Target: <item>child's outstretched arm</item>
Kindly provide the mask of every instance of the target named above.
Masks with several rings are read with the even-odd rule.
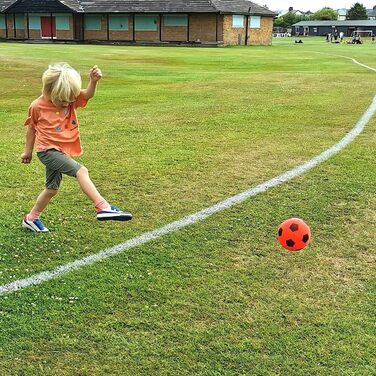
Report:
[[[93,97],[95,94],[97,83],[101,78],[102,77],[102,73],[100,69],[96,65],[89,71],[90,79],[88,86],[85,90],[82,91],[84,98],[87,100]]]
[[[32,154],[34,146],[36,130],[32,127],[28,126],[27,128],[25,149],[23,153],[21,155],[21,163],[30,163],[32,158]]]

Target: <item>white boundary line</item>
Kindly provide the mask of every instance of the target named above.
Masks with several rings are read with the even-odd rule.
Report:
[[[39,273],[24,279],[17,280],[7,284],[0,286],[0,295],[6,295],[27,287],[40,284],[86,266],[90,265],[99,261],[121,253],[131,248],[138,246],[167,234],[171,233],[189,225],[199,222],[216,213],[227,209],[271,188],[281,184],[301,175],[340,151],[356,138],[363,130],[365,126],[376,112],[376,95],[371,104],[352,130],[336,144],[317,156],[307,162],[296,167],[278,176],[234,196],[220,202],[215,205],[185,217],[153,231],[147,232],[140,236],[131,239],[123,243],[104,250],[97,253],[69,263],[48,271]],[[358,62],[354,59],[346,57],[347,59],[351,59],[354,63],[375,71],[376,69],[367,66]]]
[[[352,58],[347,57],[345,58],[349,59],[356,64],[357,64],[363,67],[373,71],[376,72],[376,69],[368,66],[368,65],[363,64]],[[343,57],[345,56],[340,56]]]
[[[334,54],[327,53],[321,52],[316,52],[314,53],[320,54],[337,57],[341,57],[352,61],[354,63],[365,68],[373,71],[376,72],[376,68],[373,68],[367,65],[363,64],[359,62],[355,59],[347,56]]]

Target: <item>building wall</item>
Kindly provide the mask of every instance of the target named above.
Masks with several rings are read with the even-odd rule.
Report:
[[[334,32],[331,26],[322,26],[316,27],[310,26],[308,29],[308,35],[313,36],[324,36],[329,33],[330,33]],[[295,28],[295,35],[298,36],[298,35],[302,36],[304,32],[304,27],[297,27],[299,28]],[[338,28],[338,32],[343,31],[347,36],[346,31],[347,33],[347,28],[343,29],[344,28]]]
[[[100,30],[84,30],[83,35],[83,39],[89,41],[133,41],[147,41],[156,42],[160,41],[183,42],[222,42],[225,44],[245,44],[246,28],[247,17],[245,15],[243,28],[232,28],[232,15],[204,14],[188,14],[189,26],[166,26],[162,24],[161,32],[159,31],[160,25],[160,16],[156,15],[157,21],[157,31],[135,31],[133,36],[133,17],[131,13],[128,18],[128,30],[111,30],[107,31],[107,14],[100,15]],[[259,29],[248,28],[248,44],[271,44],[272,38],[272,17],[261,17],[261,23]],[[72,13],[69,17],[69,30],[56,30],[57,39],[66,40],[73,40],[82,36],[82,16],[74,16]],[[26,13],[24,22],[25,28],[16,30],[16,39],[28,39],[27,24]],[[8,39],[14,39],[13,22],[13,15],[9,14],[7,18],[8,30]],[[41,30],[35,29],[29,29],[29,39],[41,39]],[[0,30],[0,38],[6,38],[5,30]],[[46,12],[45,16],[50,16]]]
[[[247,44],[254,45],[269,45],[272,43],[273,17],[261,17],[260,22],[260,28],[252,28],[248,26],[248,42],[245,41],[247,32],[247,23],[249,23],[249,18],[244,15],[243,23],[243,27],[233,27],[233,15],[225,15],[223,21],[223,25],[224,35],[223,40],[224,44],[229,45],[243,45]]]
[[[221,23],[221,17],[218,18],[218,28],[216,32],[217,20],[217,15],[213,14],[194,14],[189,16],[189,41],[215,42],[217,35],[220,40],[223,34]],[[161,40],[164,41],[187,41],[188,35],[188,27],[183,26],[177,27],[170,27],[162,25],[162,29],[160,34],[160,16],[157,14],[157,30],[153,31],[135,31],[134,41],[146,41],[157,42]],[[85,40],[107,40],[107,17],[102,14],[101,23],[101,30],[85,30],[84,37]],[[110,40],[133,40],[133,27],[132,18],[130,15],[129,20],[129,31],[110,31],[109,34]]]
[[[144,41],[157,42],[160,40],[159,31],[159,18],[158,16],[157,23],[157,30],[155,31],[135,31],[135,40],[138,41]]]
[[[25,28],[21,29],[17,28],[16,31],[16,39],[23,39],[27,38],[27,30]]]
[[[96,40],[103,41],[107,40],[107,19],[106,15],[102,14],[101,17],[101,29],[99,30],[84,30],[84,39],[87,40]]]
[[[0,38],[1,38],[5,39],[6,37],[6,30],[7,26],[5,24],[5,27],[0,28]],[[5,22],[5,18],[3,18],[4,20],[4,24]]]
[[[14,21],[13,14],[9,14],[7,17],[8,38],[11,39],[17,38],[15,39],[41,39],[41,29],[28,29],[28,21],[26,13],[23,18],[24,28],[16,28],[16,35],[14,32]],[[57,39],[61,39],[72,40],[74,39],[74,35],[73,16],[69,14],[69,30],[62,30],[56,29],[56,35]],[[6,33],[5,29],[0,29],[0,38],[6,38]],[[38,14],[38,16],[44,16],[48,17],[51,15],[48,13],[44,14]]]
[[[249,36],[248,43],[250,45],[271,45],[272,43],[273,18],[274,17],[261,17],[261,22],[260,27],[259,29],[251,28],[250,28],[248,32]]]
[[[353,31],[358,30],[372,30],[375,35],[376,31],[376,26],[374,27],[369,27],[365,26],[361,27],[347,26],[339,26],[335,28],[333,28],[330,26],[310,26],[309,29],[309,35],[312,36],[325,36],[329,33],[334,33],[334,30],[337,30],[338,34],[343,31],[345,37],[348,37],[352,35]],[[299,35],[303,35],[303,27],[295,27],[296,34],[297,33],[299,33]]]
[[[129,15],[128,20],[128,30],[110,30],[109,33],[109,39],[114,41],[118,40],[119,41],[123,40],[124,41],[129,41],[133,40],[133,17]]]
[[[232,26],[233,24],[233,16],[231,15],[224,15],[223,18],[223,40],[224,44],[229,45],[239,45],[237,44],[245,45],[246,29],[247,17],[245,16],[244,15],[243,26],[242,28],[236,28]]]
[[[101,30],[84,30],[84,40],[96,40],[100,41],[113,40],[127,40],[129,41],[133,40],[133,17],[129,15],[128,22],[128,30],[120,31],[115,31],[109,30],[109,35],[107,35],[107,15],[103,14],[101,17]],[[134,31],[134,39],[137,41],[152,41],[156,42],[159,41],[159,16],[157,16],[157,31]]]
[[[166,27],[168,26],[162,26],[162,33],[161,37],[162,41],[170,41],[183,42],[188,40],[188,27],[184,26],[172,26]]]
[[[7,24],[8,34],[8,38],[13,38],[14,36],[14,30],[13,15],[8,15],[7,18]]]
[[[224,40],[224,15],[219,15],[218,18],[218,31],[217,29],[218,37],[218,41],[222,42],[223,44]]]
[[[198,42],[196,41],[214,42],[216,41],[217,29],[216,31],[217,19],[217,14],[191,14],[189,22],[189,41]],[[218,24],[220,23],[218,20]]]
[[[26,34],[25,29],[20,28],[16,28],[16,30],[15,31],[14,16],[12,13],[12,15],[8,15],[7,20],[8,38],[10,38],[23,39],[27,37],[27,32]],[[26,26],[26,17],[24,17],[24,23]],[[5,31],[4,29],[4,33],[5,35]]]
[[[56,30],[56,33],[57,39],[72,40],[74,39],[74,22],[73,15],[70,15],[69,18],[69,30]]]

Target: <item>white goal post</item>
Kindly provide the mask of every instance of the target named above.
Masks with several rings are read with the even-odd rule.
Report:
[[[351,36],[354,37],[358,36],[361,37],[372,37],[373,33],[373,31],[371,30],[355,30],[353,31]]]

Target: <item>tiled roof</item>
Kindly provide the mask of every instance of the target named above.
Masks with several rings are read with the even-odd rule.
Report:
[[[16,1],[12,0],[0,0],[0,12],[1,12],[13,3]]]
[[[83,10],[82,6],[80,5],[80,1],[78,0],[59,0],[61,3],[67,6],[73,10],[78,12],[82,12]]]
[[[70,8],[74,12],[97,13],[106,12],[110,13],[117,12],[127,12],[144,13],[151,12],[182,13],[186,12],[201,13],[214,13],[218,12],[228,14],[246,14],[250,13],[256,15],[261,15],[275,17],[276,13],[255,3],[245,0],[57,0],[62,4]],[[11,5],[17,3],[17,0],[0,0],[0,12],[5,10]],[[21,0],[24,7],[27,5],[27,0]],[[34,2],[30,0],[30,7]]]
[[[215,12],[215,7],[207,0],[82,0],[80,3],[84,10],[84,12],[96,12],[94,13],[103,12],[136,12],[140,13],[151,12],[186,12],[190,11],[197,12]]]
[[[23,13],[25,12],[34,13],[43,11],[48,12],[62,12],[77,11],[76,9],[79,5],[77,1],[68,1],[69,5],[65,5],[64,1],[56,0],[18,0],[12,2],[9,6],[4,9],[8,12]]]
[[[229,13],[240,14],[244,13],[246,14],[250,13],[256,15],[262,15],[274,17],[278,15],[274,12],[253,2],[241,0],[210,0],[215,5],[216,9],[222,13],[230,14]]]

